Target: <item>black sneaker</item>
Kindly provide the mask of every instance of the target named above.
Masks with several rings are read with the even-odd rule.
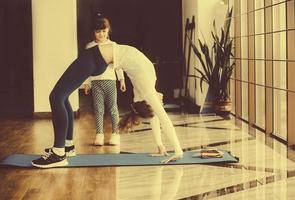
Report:
[[[66,155],[60,156],[56,154],[50,148],[48,153],[45,153],[45,155],[31,162],[33,166],[40,168],[48,168],[64,166],[68,165],[68,162],[66,158]]]
[[[76,156],[75,147],[74,145],[70,146],[65,146],[65,151],[66,157],[71,157]]]
[[[67,147],[66,145],[65,150],[66,157],[72,157],[76,156],[75,147],[74,145]],[[45,151],[45,153],[48,153],[49,152],[51,148],[46,148]]]

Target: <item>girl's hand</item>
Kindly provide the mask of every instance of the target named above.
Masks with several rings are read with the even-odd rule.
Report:
[[[86,95],[88,95],[90,90],[90,85],[89,84],[85,84],[84,87],[84,91]]]
[[[123,92],[127,91],[126,90],[126,85],[124,80],[122,78],[120,81],[120,90]]]

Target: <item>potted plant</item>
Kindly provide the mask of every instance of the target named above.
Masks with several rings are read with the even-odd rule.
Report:
[[[191,40],[189,40],[194,52],[201,64],[202,70],[195,68],[201,76],[200,83],[201,91],[203,92],[202,86],[205,81],[209,87],[209,91],[212,95],[214,110],[216,114],[224,116],[229,116],[231,109],[231,103],[229,91],[229,81],[234,69],[235,63],[230,63],[230,59],[233,57],[232,51],[233,39],[230,38],[229,35],[232,13],[232,8],[227,12],[225,24],[223,28],[221,28],[221,34],[219,38],[216,30],[215,19],[213,25],[213,31],[211,32],[213,39],[213,45],[210,52],[208,46],[205,41],[203,42],[199,39],[198,39],[200,51]]]

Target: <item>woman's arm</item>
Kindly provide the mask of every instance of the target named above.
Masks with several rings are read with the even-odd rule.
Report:
[[[115,71],[117,75],[117,79],[119,80],[120,84],[120,90],[123,92],[127,91],[126,90],[126,86],[124,77],[124,73],[122,69],[117,69],[119,70],[115,70]]]

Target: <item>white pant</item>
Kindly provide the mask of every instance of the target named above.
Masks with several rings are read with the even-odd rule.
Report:
[[[157,92],[154,86],[155,86],[155,82],[153,83],[148,84],[148,81],[141,80],[139,83],[138,81],[136,85],[133,84],[134,88],[134,102],[139,101],[145,100],[151,107],[154,112],[155,116],[154,117],[150,119],[151,127],[152,125],[152,130],[155,141],[158,146],[162,146],[163,145],[161,137],[161,132],[160,123],[161,125],[164,133],[165,133],[172,144],[175,150],[176,155],[177,154],[181,154],[182,150],[173,125],[172,122],[168,116],[162,105],[162,101],[161,101]]]

